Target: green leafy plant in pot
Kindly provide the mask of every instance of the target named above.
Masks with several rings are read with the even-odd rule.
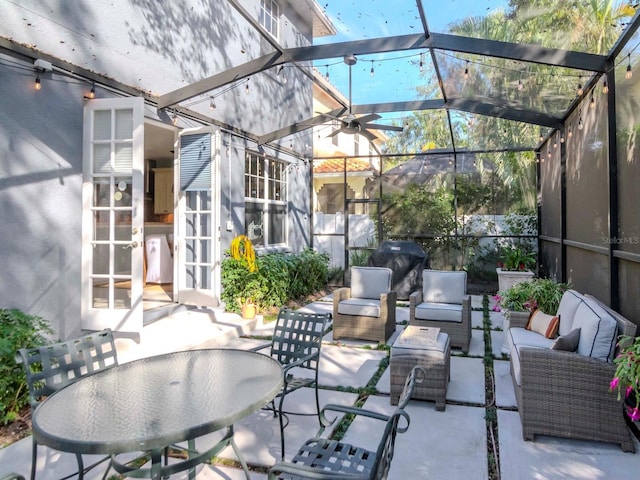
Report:
[[[566,283],[562,283],[549,279],[542,279],[539,278],[516,284],[504,291],[499,292],[496,296],[497,304],[503,309],[515,312],[529,312],[537,308],[548,314],[552,314],[556,313],[562,296],[571,286]]]
[[[620,353],[614,360],[616,367],[616,372],[610,384],[610,391],[617,391],[618,401],[622,398],[624,390],[624,396],[627,414],[630,419],[635,422],[640,421],[640,337],[621,336],[619,339]]]
[[[534,252],[528,251],[524,248],[520,246],[510,246],[503,249],[500,256],[501,260],[498,263],[498,267],[507,271],[518,271],[531,270],[535,267],[536,261],[536,257]]]

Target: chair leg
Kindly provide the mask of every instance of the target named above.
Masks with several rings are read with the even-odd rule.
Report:
[[[31,475],[30,479],[35,480],[36,475],[37,459],[37,449],[38,445],[35,439],[35,438],[32,437],[32,460],[31,471]]]
[[[317,380],[316,379],[315,388],[315,392],[316,408],[319,425],[320,429],[321,427],[322,429],[323,425],[320,415],[320,414],[319,393]]]
[[[283,403],[285,396],[284,394],[280,397],[278,414],[279,422],[281,437],[281,460],[284,461],[285,453],[285,436],[284,431],[285,427],[284,422]],[[274,415],[276,414],[275,407],[274,409]]]

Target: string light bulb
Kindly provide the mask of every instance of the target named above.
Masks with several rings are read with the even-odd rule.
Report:
[[[607,94],[609,91],[609,89],[608,84],[606,78],[603,83],[603,87],[602,90],[603,94]]]
[[[173,125],[177,125],[178,121],[178,117],[176,112],[174,111],[172,118],[172,123]]]
[[[625,78],[628,80],[629,79],[631,79],[633,74],[630,59],[630,54],[628,54],[628,64],[626,68]]]
[[[211,100],[209,106],[209,110],[211,111],[215,110],[217,106],[216,106],[215,102],[214,97],[211,97]]]
[[[284,72],[284,65],[281,65],[276,76],[280,77],[283,84],[287,84],[287,78]]]
[[[325,78],[328,82],[330,78],[328,66],[328,64],[326,67],[326,71]]]
[[[92,86],[88,94],[88,98],[90,99],[94,99],[95,97],[95,84],[92,84]]]
[[[567,137],[570,138],[573,136],[573,130],[572,123],[570,123],[569,126]]]
[[[375,74],[374,69],[374,62],[372,59],[371,63],[370,76],[373,78]]]
[[[467,59],[464,72],[464,78],[467,79],[469,75],[469,62]]]
[[[593,94],[594,93],[592,93],[590,101],[590,108],[595,108],[595,100]]]
[[[584,127],[583,123],[582,116],[580,116],[578,124],[578,128],[579,130],[583,130]]]
[[[41,90],[42,87],[41,82],[39,75],[37,75],[35,81],[35,90]]]
[[[419,70],[421,74],[424,70],[424,55],[422,52],[420,55]]]
[[[520,78],[518,82],[518,90],[521,91],[524,89],[524,85],[521,78]]]
[[[581,81],[581,79],[578,84],[577,90],[577,94],[578,96],[582,96],[584,94],[584,90]]]
[[[245,92],[248,94],[250,90],[249,85],[249,80],[248,78],[246,84],[245,88]]]

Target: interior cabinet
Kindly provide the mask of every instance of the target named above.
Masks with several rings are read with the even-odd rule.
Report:
[[[173,204],[174,200],[173,189],[173,168],[154,168],[154,214],[166,214],[175,212]]]

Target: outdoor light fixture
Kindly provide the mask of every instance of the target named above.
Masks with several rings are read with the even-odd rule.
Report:
[[[464,78],[467,79],[469,74],[469,62],[467,59],[464,73]]]
[[[628,56],[628,64],[626,70],[625,77],[627,80],[632,78],[633,72],[632,74],[632,69],[630,61],[630,53]]]
[[[326,67],[326,72],[325,77],[328,82],[330,78],[328,67],[328,64]]]
[[[592,92],[590,103],[590,108],[595,108],[595,100]]]
[[[216,106],[214,98],[215,97],[211,97],[211,100],[209,106],[209,110],[212,111],[216,109]]]
[[[424,70],[424,54],[422,53],[420,54],[419,71],[422,73]]]
[[[37,75],[35,79],[35,89],[39,91],[42,87],[41,82],[39,75]]]
[[[96,98],[95,97],[95,84],[92,84],[92,86],[87,96],[87,98],[92,99]]]
[[[374,77],[374,61],[372,59],[371,63],[371,67],[370,74],[371,77]]]
[[[245,88],[245,92],[248,93],[249,93],[250,89],[249,88],[249,79],[247,79],[247,82]]]
[[[287,84],[287,78],[284,72],[284,65],[281,65],[279,69],[277,75],[277,76],[281,78],[283,84]],[[248,86],[247,87],[248,89]]]
[[[607,94],[609,91],[608,83],[607,82],[605,78],[603,85],[603,90],[602,88],[603,94]]]
[[[577,94],[578,96],[582,96],[584,92],[583,87],[581,82],[579,82],[578,85],[577,90]]]

